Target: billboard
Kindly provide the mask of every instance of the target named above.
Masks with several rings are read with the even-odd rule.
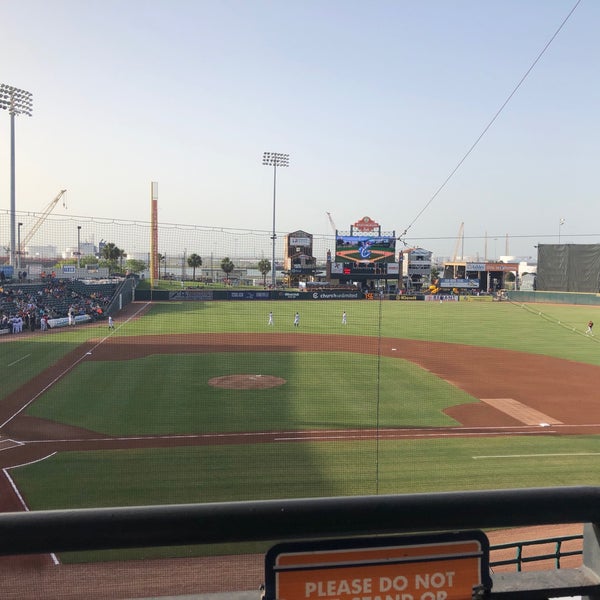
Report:
[[[341,262],[346,263],[350,262],[361,263],[382,263],[395,262],[395,245],[396,241],[395,237],[365,236],[338,236],[336,239],[336,245],[335,262]]]

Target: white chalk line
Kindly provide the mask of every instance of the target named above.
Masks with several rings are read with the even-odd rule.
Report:
[[[575,424],[549,427],[542,426],[538,428],[522,426],[484,427],[457,427],[424,429],[406,428],[327,430],[264,431],[250,432],[238,432],[191,434],[176,434],[125,436],[90,438],[74,438],[43,440],[21,440],[25,444],[32,444],[105,443],[110,444],[116,442],[164,440],[198,440],[273,437],[274,441],[290,441],[318,439],[371,439],[377,436],[389,436],[389,439],[411,437],[409,438],[426,437],[438,438],[449,437],[520,435],[537,435],[560,434],[563,429],[587,427],[600,429],[600,424],[591,424],[581,425]]]
[[[12,362],[7,365],[9,367],[13,366],[24,360],[30,356],[31,356],[31,353],[30,353]]]
[[[0,452],[2,451],[9,450],[13,448],[25,445],[24,442],[23,442],[9,438],[4,438],[0,439]]]
[[[500,459],[523,458],[557,457],[565,457],[596,456],[600,456],[600,452],[576,452],[572,453],[549,453],[527,454],[501,455],[488,455],[474,456],[471,458],[475,460],[484,459]]]
[[[59,374],[41,390],[37,392],[34,396],[17,411],[4,422],[0,424],[0,429],[4,428],[9,423],[17,416],[49,389],[59,381],[67,374],[71,371],[90,354],[107,340],[108,340],[112,333],[112,332],[98,341],[93,347],[70,365]],[[140,311],[144,310],[149,303],[146,303],[145,305],[127,319],[124,324],[127,323],[136,316]]]
[[[36,460],[6,468],[2,469],[5,477],[8,481],[22,507],[25,512],[30,512],[30,510],[22,495],[19,491],[14,481],[8,472],[9,469],[12,469],[22,467],[40,462],[47,459],[56,454],[56,451],[46,456]],[[53,564],[56,566],[60,564],[60,561],[55,553],[51,552],[50,554]]]
[[[500,432],[495,430],[490,432],[464,432],[460,433],[448,432],[430,432],[426,433],[408,432],[404,432],[397,434],[381,435],[374,434],[358,436],[346,435],[341,434],[337,436],[306,436],[275,438],[275,441],[287,442],[294,441],[304,441],[308,440],[313,441],[338,440],[344,441],[357,440],[374,440],[376,437],[383,438],[387,441],[391,441],[403,439],[415,439],[430,438],[435,439],[457,437],[465,438],[468,437],[489,437],[512,436],[529,436],[546,435],[553,432],[547,430],[543,431]]]

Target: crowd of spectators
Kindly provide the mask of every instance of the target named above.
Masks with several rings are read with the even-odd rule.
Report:
[[[27,330],[31,331],[48,329],[48,322],[53,319],[68,318],[71,323],[79,315],[88,315],[94,321],[105,318],[105,312],[112,298],[115,288],[115,284],[103,284],[89,285],[75,280],[57,279],[53,277],[46,277],[42,283],[29,283],[5,284],[0,287],[0,330],[17,333]]]

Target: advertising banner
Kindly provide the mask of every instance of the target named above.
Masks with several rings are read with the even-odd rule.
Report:
[[[439,288],[450,289],[454,288],[461,289],[478,289],[480,284],[479,279],[441,278],[439,284]]]
[[[212,290],[202,290],[196,289],[194,290],[185,290],[170,292],[169,297],[170,300],[197,301],[209,301],[214,299],[214,295]]]
[[[51,328],[66,327],[69,323],[68,317],[63,317],[59,318],[48,319],[48,326]],[[91,321],[91,316],[87,315],[78,315],[74,317],[75,324],[82,323]]]

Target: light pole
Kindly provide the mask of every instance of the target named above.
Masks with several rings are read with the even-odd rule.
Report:
[[[23,223],[19,222],[18,225],[18,238],[17,245],[18,243],[17,258],[17,271],[19,271],[19,277],[20,279],[21,257],[21,228],[23,224]]]
[[[15,116],[22,114],[32,117],[32,95],[30,92],[4,84],[0,84],[0,109],[8,110],[11,118],[11,130],[10,134],[11,142],[11,163],[10,167],[11,181],[11,194],[10,217],[11,234],[10,257],[10,264],[15,266],[15,215],[16,211],[15,204],[15,136]]]
[[[274,290],[276,286],[275,248],[276,246],[276,180],[277,167],[289,167],[289,154],[276,153],[272,152],[264,152],[263,157],[263,165],[268,166],[273,166],[273,206],[272,241],[272,286]]]
[[[81,254],[80,247],[80,236],[81,226],[77,226],[77,267],[79,270],[80,266],[80,258]]]
[[[561,241],[561,228],[565,223],[566,222],[564,218],[560,218],[559,222],[558,235],[558,242],[560,245]]]

